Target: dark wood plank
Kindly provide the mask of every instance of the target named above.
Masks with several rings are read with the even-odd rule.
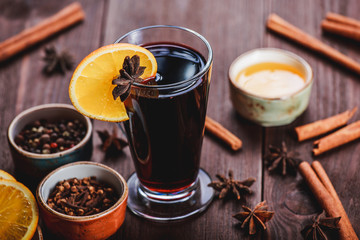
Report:
[[[0,168],[14,174],[14,167],[8,146],[6,133],[8,126],[13,118],[20,112],[30,107],[46,103],[70,103],[68,92],[68,87],[72,72],[68,72],[64,75],[56,75],[49,77],[42,75],[42,69],[44,65],[42,59],[44,46],[49,45],[55,45],[59,50],[67,49],[73,53],[76,66],[89,52],[100,46],[103,8],[105,3],[102,1],[90,0],[92,1],[82,1],[82,6],[87,16],[84,22],[68,29],[33,47],[17,55],[5,62],[0,63],[0,132],[0,154],[1,158],[0,163]],[[1,28],[0,41],[2,41],[54,14],[72,2],[71,0],[61,1],[1,1],[0,20]],[[55,239],[52,235],[44,239]],[[47,229],[43,229],[45,233]]]
[[[24,71],[22,67],[21,61],[18,61],[10,63],[8,62],[0,64],[0,94],[1,98],[0,105],[1,112],[0,117],[0,143],[2,147],[0,149],[0,155],[3,160],[0,163],[0,168],[13,173],[14,169],[7,143],[7,127],[12,119],[15,115],[15,108],[17,100],[19,82],[21,82],[21,76],[24,76]],[[18,5],[11,4],[12,1],[2,1],[0,8],[0,18],[1,32],[0,41],[4,40],[8,37],[20,32],[26,25],[26,20],[29,16],[31,11],[29,6],[25,2],[25,1]]]
[[[43,46],[53,44],[60,50],[67,49],[74,54],[76,66],[89,52],[99,47],[103,8],[104,3],[96,1],[84,1],[82,5],[87,16],[85,22],[66,30],[59,34],[26,51],[19,54],[7,61],[0,64],[0,77],[1,95],[0,108],[2,113],[0,118],[1,134],[0,144],[5,147],[0,148],[1,156],[7,161],[0,161],[0,168],[12,172],[14,170],[9,151],[7,147],[6,130],[12,119],[20,112],[30,107],[46,103],[52,103],[56,102],[65,103],[70,103],[68,95],[68,87],[72,72],[67,72],[65,76],[59,75],[48,77],[42,74],[42,69],[44,65],[42,60],[43,54]],[[33,25],[57,12],[73,1],[50,2],[46,1],[17,1],[17,4],[10,4],[11,1],[5,2],[0,17],[0,21],[2,28],[0,39],[1,41],[21,31],[25,28]],[[24,14],[18,14],[21,8]]]
[[[351,73],[337,64],[309,51],[278,36],[268,33],[266,37],[266,46],[282,48],[294,52],[307,60],[314,70],[314,83],[309,106],[306,112],[293,123],[287,126],[265,129],[265,136],[264,149],[269,143],[280,146],[281,141],[285,141],[290,149],[299,151],[302,159],[310,162],[316,159],[320,160],[332,181],[349,216],[357,233],[360,234],[360,227],[358,221],[360,193],[356,191],[351,191],[360,180],[356,173],[360,166],[355,156],[359,154],[359,141],[350,144],[315,158],[311,154],[313,140],[298,143],[293,132],[293,127],[333,115],[359,105],[360,99],[355,97],[360,90],[359,77]],[[310,222],[311,217],[321,210],[311,193],[302,180],[301,176],[285,178],[271,174],[265,171],[263,191],[264,191],[264,199],[268,199],[270,206],[276,210],[276,215],[269,225],[269,239],[302,239],[300,232],[303,227]],[[356,18],[360,6],[353,1],[272,1],[267,7],[267,14],[275,12],[285,19],[312,35],[320,39],[355,59],[360,61],[359,47],[353,42],[327,35],[322,35],[320,25],[321,21],[329,10]],[[288,10],[296,8],[296,14]],[[359,118],[359,113],[351,121]]]

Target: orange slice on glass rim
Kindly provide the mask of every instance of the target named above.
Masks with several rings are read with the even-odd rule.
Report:
[[[25,186],[19,182],[11,180],[2,179],[0,182],[0,239],[9,239],[30,240],[33,236],[36,230],[39,218],[37,205],[34,197],[30,190]]]
[[[69,87],[69,95],[73,104],[78,111],[84,115],[94,119],[113,122],[117,122],[129,120],[123,102],[118,98],[114,101],[112,91],[117,86],[112,84],[112,80],[119,76],[119,70],[122,68],[125,57],[127,56],[131,57],[138,54],[140,61],[140,66],[146,67],[144,73],[140,77],[144,79],[154,77],[157,71],[157,65],[156,60],[152,53],[145,48],[135,45],[124,43],[118,43],[105,46],[98,49],[91,53],[80,62],[73,74]]]

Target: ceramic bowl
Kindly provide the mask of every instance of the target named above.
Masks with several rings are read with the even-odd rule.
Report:
[[[266,127],[273,126],[277,126],[289,124],[295,120],[299,115],[303,113],[308,106],[313,82],[313,73],[311,67],[304,59],[293,53],[284,50],[271,48],[262,48],[250,51],[243,54],[234,60],[229,69],[230,95],[233,106],[241,116],[256,123]],[[235,83],[235,79],[240,71],[250,66],[263,62],[271,62],[287,64],[296,68],[302,73],[305,78],[305,85],[298,91],[290,95],[279,98],[271,98],[258,96],[248,92]]]
[[[28,178],[39,181],[47,174],[58,167],[71,162],[90,160],[92,153],[92,125],[90,119],[77,112],[73,106],[68,104],[56,104],[46,104],[33,107],[22,112],[13,119],[8,128],[8,141],[15,166],[16,174],[18,178]],[[28,124],[41,119],[45,119],[51,121],[62,119],[77,119],[86,125],[87,131],[85,137],[75,146],[67,150],[61,152],[49,154],[39,154],[26,151],[22,149],[16,144],[14,140],[17,134]]]
[[[102,164],[91,162],[76,162],[58,168],[46,176],[40,183],[37,189],[36,194],[37,201],[39,206],[40,216],[46,228],[52,233],[62,239],[83,240],[98,240],[107,239],[117,231],[122,224],[125,218],[126,207],[128,194],[128,190],[127,183],[121,175],[113,169]],[[57,212],[49,207],[46,202],[50,194],[58,182],[64,180],[76,177],[80,180],[81,178],[95,176],[97,180],[109,184],[120,196],[118,200],[113,206],[106,210],[97,214],[86,216],[71,216]]]

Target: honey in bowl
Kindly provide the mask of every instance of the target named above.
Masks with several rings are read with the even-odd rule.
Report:
[[[269,48],[259,48],[242,54],[233,61],[229,68],[230,96],[233,106],[240,115],[245,118],[266,127],[273,126],[279,126],[289,124],[305,111],[309,103],[311,90],[313,82],[313,73],[309,64],[301,57],[293,53],[281,49]]]
[[[279,98],[291,95],[297,92],[303,88],[306,82],[305,77],[299,69],[293,66],[281,63],[271,62],[262,62],[247,67],[239,72],[236,77],[234,82],[241,88],[251,94],[262,97],[269,98]]]

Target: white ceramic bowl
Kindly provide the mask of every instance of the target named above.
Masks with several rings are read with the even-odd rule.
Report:
[[[252,50],[241,55],[233,61],[229,69],[230,95],[234,107],[241,116],[263,126],[277,126],[289,124],[295,120],[298,116],[304,112],[308,105],[310,97],[313,80],[313,73],[309,64],[301,57],[293,53],[284,50],[272,48],[262,48]],[[298,91],[292,94],[283,97],[275,98],[263,97],[252,94],[241,87],[235,82],[237,76],[240,71],[248,67],[263,62],[272,62],[286,64],[294,67],[300,71],[305,78],[305,85]]]

